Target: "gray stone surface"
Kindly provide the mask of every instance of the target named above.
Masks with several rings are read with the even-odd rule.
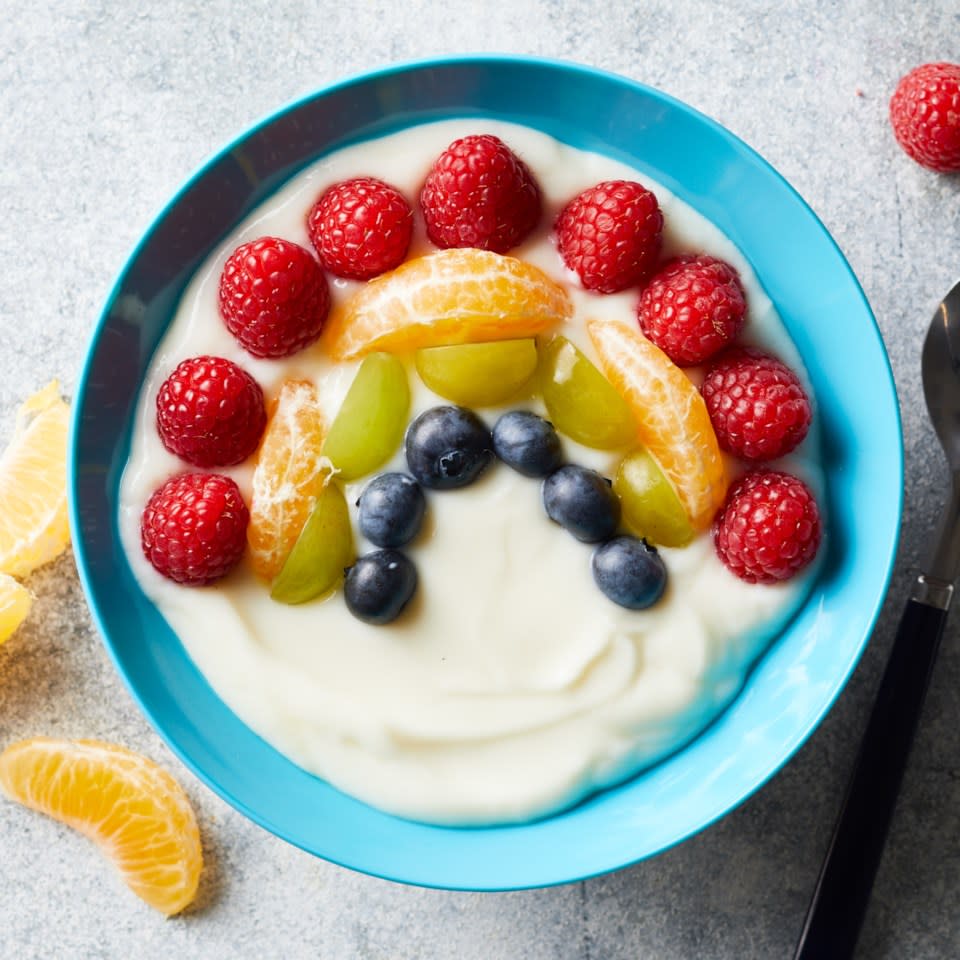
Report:
[[[896,148],[886,123],[886,102],[898,76],[919,62],[960,58],[960,14],[955,0],[854,0],[844,3],[678,0],[645,3],[531,0],[321,4],[170,0],[164,3],[109,4],[95,0],[0,0],[0,431],[7,436],[17,402],[56,374],[71,393],[89,334],[118,269],[154,213],[203,159],[251,122],[296,96],[368,68],[439,54],[486,51],[526,53],[586,62],[658,86],[718,120],[761,152],[796,186],[833,232],[864,286],[888,345],[902,405],[906,446],[904,533],[890,595],[874,639],[844,694],[813,738],[770,784],[711,829],[651,861],[612,875],[557,889],[490,895],[423,891],[367,878],[312,858],[255,827],[209,792],[180,766],[139,713],[113,670],[88,614],[70,556],[31,578],[39,600],[27,625],[0,650],[0,743],[36,734],[96,737],[125,743],[163,762],[180,776],[199,810],[209,863],[198,907],[179,920],[164,921],[121,888],[86,842],[54,823],[0,803],[0,958],[225,957],[591,960],[789,957],[794,943],[899,612],[939,509],[946,474],[922,405],[918,361],[921,334],[940,295],[960,276],[960,177],[938,177],[915,166]],[[960,954],[960,768],[956,757],[960,716],[960,618],[949,628],[860,947],[859,958],[947,958]]]

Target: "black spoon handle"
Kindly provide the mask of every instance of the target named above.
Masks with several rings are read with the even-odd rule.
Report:
[[[848,960],[852,957],[882,853],[888,829],[946,619],[950,590],[948,586],[943,607],[911,598],[906,605],[860,749],[835,830],[809,909],[793,960]]]

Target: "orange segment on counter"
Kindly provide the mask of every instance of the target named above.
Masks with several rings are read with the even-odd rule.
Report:
[[[0,457],[0,571],[16,577],[23,577],[59,556],[69,543],[66,478],[67,446],[69,407],[60,397],[58,383],[54,381],[26,401],[18,411],[14,436]]]
[[[91,740],[71,741],[39,737],[11,744],[0,755],[0,787],[10,799],[68,825],[94,841],[118,870],[129,887],[148,904],[168,916],[183,910],[195,897],[203,862],[199,830],[190,802],[178,781],[152,761],[120,746]]]

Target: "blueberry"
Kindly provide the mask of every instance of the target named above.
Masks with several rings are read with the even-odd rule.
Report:
[[[585,542],[599,542],[612,536],[620,520],[620,503],[611,486],[610,481],[596,472],[581,466],[568,464],[551,473],[543,482],[542,493],[543,504],[549,517],[564,527],[579,540]]]
[[[344,597],[348,608],[355,617],[369,623],[379,625],[388,623],[396,618],[415,592],[418,580],[416,569],[411,560],[402,552],[392,549],[382,549],[363,555],[347,570],[344,585]]]
[[[409,425],[405,438],[405,452],[410,471],[423,486],[432,489],[450,489],[466,486],[478,477],[491,461],[493,456],[490,433],[482,421],[471,411],[457,406],[440,406],[425,411]]]
[[[562,464],[562,454],[559,436],[551,423],[528,411],[512,411],[501,416],[494,426],[492,433],[493,447],[497,456],[515,470],[528,477],[544,478]]]
[[[359,510],[359,524],[361,531],[368,540],[380,547],[399,547],[409,542],[419,531],[425,512],[425,497],[419,484],[410,476],[400,473],[385,473],[377,476],[366,486],[357,502]]]
[[[616,537],[597,547],[593,554],[592,565],[594,579],[601,591],[612,601],[623,607],[636,610],[648,608],[659,600],[665,589],[667,578],[666,568],[657,550],[638,538],[624,535]]]

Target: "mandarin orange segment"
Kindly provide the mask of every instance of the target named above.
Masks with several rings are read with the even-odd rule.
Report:
[[[0,458],[0,571],[21,578],[61,554],[69,542],[66,475],[69,406],[59,397],[59,385],[54,381],[26,401],[18,411],[14,436]]]
[[[252,481],[250,516],[247,535],[252,566],[261,577],[271,580],[280,572],[314,507],[319,494],[329,479],[332,469],[330,462],[321,452],[326,431],[326,424],[317,389],[306,380],[287,380],[282,385],[257,455]]]
[[[5,574],[0,573],[0,644],[6,641],[17,629],[29,613],[33,598],[30,592],[13,578]]]
[[[706,529],[724,500],[727,484],[722,456],[705,404],[695,385],[666,355],[637,329],[619,322],[594,320],[587,321],[587,328],[606,376],[628,402],[637,420],[639,439],[654,458],[675,489],[694,527],[698,530]]]
[[[203,863],[199,829],[189,800],[178,782],[155,763],[123,747],[90,740],[71,741],[39,737],[11,744],[0,755],[0,788],[11,799],[71,827],[93,840],[119,871],[126,884],[146,902],[168,916],[181,911],[194,899]]]
[[[322,340],[326,352],[335,360],[354,359],[374,350],[393,352],[424,347],[532,337],[571,317],[572,304],[565,290],[537,267],[515,258],[472,248],[454,248],[439,251],[407,261],[399,267],[368,282],[348,301],[334,310]]]

